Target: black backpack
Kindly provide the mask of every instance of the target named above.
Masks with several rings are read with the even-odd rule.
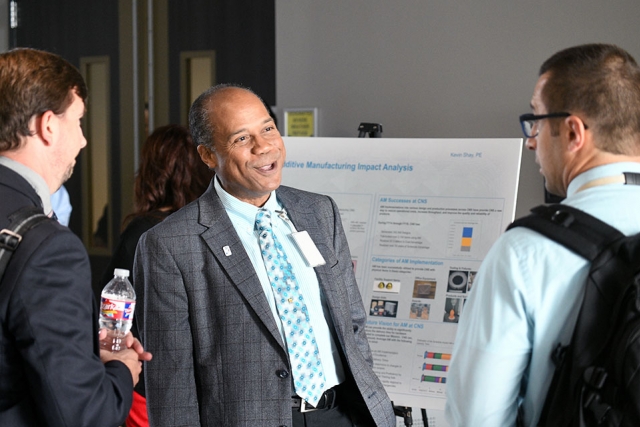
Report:
[[[9,227],[4,229],[0,230],[0,281],[2,280],[6,268],[13,254],[18,247],[25,233],[49,218],[43,212],[41,208],[28,206],[20,209],[11,214],[8,218],[10,222]]]
[[[537,206],[529,216],[516,220],[508,229],[518,226],[530,228],[563,245],[591,262],[582,304],[570,344],[562,347],[559,343],[551,356],[556,368],[538,426],[640,426],[640,234],[627,237],[614,228],[583,211],[564,205]]]

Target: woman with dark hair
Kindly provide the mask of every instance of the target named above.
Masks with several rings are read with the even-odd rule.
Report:
[[[146,139],[142,151],[142,162],[136,176],[134,186],[134,212],[125,218],[126,227],[122,233],[110,263],[103,276],[102,283],[106,284],[113,276],[114,268],[128,269],[132,273],[136,245],[142,234],[185,205],[199,197],[208,186],[213,174],[201,160],[187,128],[179,125],[167,125],[158,128]],[[134,392],[134,402],[126,423],[127,427],[148,426],[144,385],[142,373]],[[137,338],[138,332],[134,314],[132,332]]]
[[[112,258],[111,262],[105,273],[103,282],[106,284],[112,277],[114,267],[132,270],[136,246],[141,235],[146,231],[183,206],[199,197],[206,189],[213,175],[206,165],[201,161],[187,129],[179,125],[167,125],[158,128],[146,139],[142,151],[141,164],[136,176],[134,186],[134,212],[126,217],[124,221],[126,225]]]

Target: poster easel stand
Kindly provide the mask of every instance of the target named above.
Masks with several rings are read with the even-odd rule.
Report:
[[[359,133],[358,138],[362,138],[368,135],[369,137],[374,138],[380,138],[382,131],[382,125],[375,123],[364,123],[364,122],[359,125]]]

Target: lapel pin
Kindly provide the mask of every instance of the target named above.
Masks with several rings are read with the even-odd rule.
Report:
[[[223,249],[224,253],[227,257],[232,255],[232,254],[231,250],[229,246],[224,246]]]

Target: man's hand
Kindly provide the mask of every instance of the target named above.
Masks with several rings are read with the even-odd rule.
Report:
[[[144,348],[138,339],[134,337],[130,332],[125,337],[124,343],[126,347],[131,349],[135,351],[138,355],[138,359],[141,361],[150,361],[152,358],[152,354],[144,350]]]
[[[134,386],[138,383],[140,374],[142,369],[142,361],[140,361],[138,353],[132,349],[127,348],[118,352],[113,352],[106,350],[100,350],[100,357],[102,362],[106,363],[110,361],[117,360],[123,362],[129,369],[132,376]]]
[[[139,380],[139,376],[141,371],[142,361],[150,361],[152,358],[152,354],[145,351],[140,341],[129,332],[125,337],[123,341],[124,346],[124,350],[115,353],[107,350],[100,350],[100,357],[102,362],[105,363],[112,360],[118,360],[126,364],[131,372],[135,386]],[[99,340],[104,340],[107,336],[107,330],[102,328],[99,332]]]
[[[134,350],[139,356],[139,361],[150,361],[152,358],[152,354],[145,351],[140,341],[136,338],[129,332],[124,339],[124,344],[126,348],[130,348]],[[99,340],[101,341],[107,338],[107,329],[103,328],[99,330]]]

